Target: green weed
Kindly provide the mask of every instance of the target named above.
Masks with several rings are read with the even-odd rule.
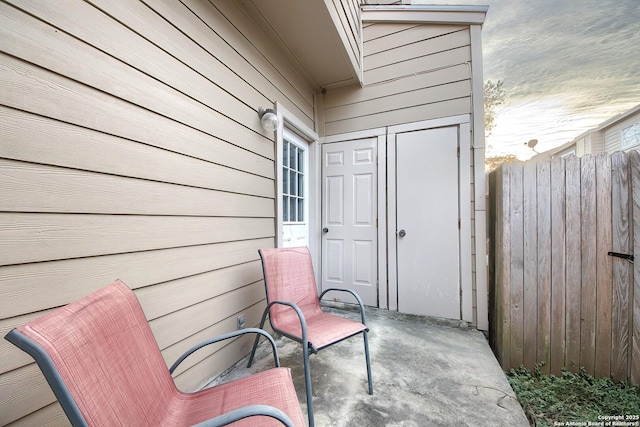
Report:
[[[551,426],[565,424],[571,421],[584,423],[603,421],[599,416],[628,415],[640,415],[640,388],[629,384],[625,382],[615,381],[610,378],[596,379],[582,368],[575,374],[563,369],[561,376],[545,375],[541,373],[542,362],[535,365],[533,373],[523,366],[517,369],[512,369],[507,373],[507,377],[515,393],[529,420],[533,426]]]

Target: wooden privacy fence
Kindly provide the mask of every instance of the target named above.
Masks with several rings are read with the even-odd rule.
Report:
[[[546,161],[504,164],[490,175],[491,242],[490,341],[499,362],[505,370],[523,365],[532,370],[537,362],[544,361],[543,372],[559,375],[563,367],[575,372],[581,367],[598,378],[611,376],[640,384],[640,152],[601,154],[593,156],[558,158]],[[610,252],[621,254],[635,254],[638,258],[635,263],[620,257],[610,256]]]

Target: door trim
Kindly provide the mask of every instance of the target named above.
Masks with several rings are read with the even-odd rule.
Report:
[[[275,102],[275,108],[280,125],[276,131],[276,136],[274,156],[275,160],[275,184],[276,188],[275,219],[275,247],[282,247],[283,241],[282,235],[283,231],[282,222],[283,218],[282,187],[282,163],[283,135],[285,126],[308,142],[309,146],[308,172],[309,180],[309,249],[313,260],[317,262],[318,258],[319,234],[319,216],[318,211],[320,207],[318,190],[319,182],[318,174],[320,170],[318,166],[319,156],[318,152],[319,146],[319,138],[317,133],[294,115],[281,102]],[[316,281],[319,277],[318,265],[315,265]]]
[[[460,260],[459,264],[460,268],[461,310],[462,320],[473,323],[473,304],[471,242],[471,170],[466,165],[470,165],[471,133],[470,115],[460,115],[456,116],[389,127],[387,138],[387,176],[389,181],[387,191],[387,211],[388,281],[388,298],[390,310],[398,310],[398,302],[396,225],[396,200],[397,196],[395,184],[396,168],[396,148],[397,134],[441,127],[458,126],[458,132],[460,153],[459,164],[459,211],[460,225],[459,240]]]

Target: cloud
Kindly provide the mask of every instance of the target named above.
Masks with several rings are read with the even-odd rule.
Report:
[[[640,0],[450,0],[439,2],[443,4],[489,4],[489,9],[482,33],[483,41],[483,68],[485,80],[502,80],[507,97],[507,103],[496,110],[496,126],[487,141],[491,148],[487,154],[516,154],[525,159],[534,153],[523,144],[530,139],[537,138],[539,143],[536,149],[543,150],[550,149],[567,142],[616,114],[623,112],[640,103]]]

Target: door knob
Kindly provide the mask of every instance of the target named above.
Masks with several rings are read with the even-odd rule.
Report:
[[[323,234],[324,233],[328,233],[329,229],[325,227],[325,228],[322,229]]]
[[[400,238],[401,237],[404,237],[406,235],[406,231],[403,229],[401,230],[400,230],[398,234]]]

